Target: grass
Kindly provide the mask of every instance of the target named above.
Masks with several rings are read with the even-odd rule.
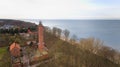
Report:
[[[0,47],[0,60],[1,60],[3,56],[7,51],[7,47]]]

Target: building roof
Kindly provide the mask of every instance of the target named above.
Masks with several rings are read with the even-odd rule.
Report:
[[[15,43],[12,43],[9,50],[10,50],[11,55],[16,57],[20,56],[20,49],[21,49],[19,44],[18,44],[14,42]]]
[[[29,28],[27,32],[30,34],[32,33],[30,29]]]

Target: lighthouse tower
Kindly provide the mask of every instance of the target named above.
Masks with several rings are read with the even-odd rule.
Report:
[[[44,28],[41,22],[39,22],[38,31],[38,48],[40,51],[44,50],[45,46],[44,45]]]

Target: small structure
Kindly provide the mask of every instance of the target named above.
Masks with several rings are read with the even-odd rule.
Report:
[[[9,49],[11,57],[12,61],[11,59],[12,63],[12,66],[15,67],[21,67],[22,66],[20,56],[21,58],[21,48],[19,44],[15,42],[11,44]]]
[[[10,54],[15,57],[19,57],[20,55],[20,49],[21,49],[19,44],[18,44],[14,42],[14,43],[11,44],[10,49]]]

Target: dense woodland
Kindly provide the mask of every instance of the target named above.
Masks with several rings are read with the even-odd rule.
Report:
[[[111,48],[112,47],[105,46],[105,45],[100,39],[96,39],[92,37],[87,38],[83,38],[78,41],[76,35],[71,36],[73,37],[68,36],[70,35],[70,31],[66,29],[65,30],[59,29],[61,28],[53,27],[52,29],[48,27],[45,27],[45,34],[44,32],[45,40],[45,44],[49,50],[49,55],[54,58],[53,60],[45,63],[43,63],[39,66],[37,67],[120,67],[120,52],[116,50]],[[0,60],[0,67],[10,67],[10,59],[9,54],[7,50],[7,48],[16,38],[16,41],[22,45],[23,45],[26,40],[21,36],[18,34],[16,34],[14,35],[9,32],[4,33],[4,35],[1,31],[0,38],[0,45],[2,45],[0,49],[4,48],[4,49],[0,51],[0,55],[2,53],[3,55],[1,59]],[[34,32],[36,29],[33,30]],[[30,27],[31,31],[32,29]],[[14,30],[13,32],[15,32]],[[18,31],[17,33],[19,33]]]
[[[10,25],[19,26],[20,28],[24,28],[22,27],[27,28],[31,26],[35,26],[36,24],[35,23],[31,23],[23,21],[18,20],[6,19],[0,19],[0,26],[6,25]]]

